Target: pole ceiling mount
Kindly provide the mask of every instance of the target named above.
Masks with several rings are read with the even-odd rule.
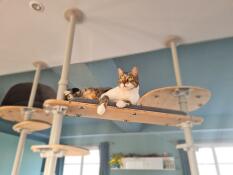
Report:
[[[66,20],[69,21],[70,21],[71,17],[73,16],[75,19],[77,23],[82,23],[84,20],[84,13],[80,10],[77,8],[70,8],[72,9],[67,9],[64,14]]]
[[[171,42],[173,42],[177,45],[182,43],[182,41],[183,41],[181,37],[173,35],[171,35],[167,37],[165,41],[165,42],[166,47],[171,47],[170,43],[171,45]]]
[[[45,62],[41,61],[36,61],[32,63],[34,67],[36,67],[40,66],[42,68],[40,69],[44,69],[48,68],[48,66]]]

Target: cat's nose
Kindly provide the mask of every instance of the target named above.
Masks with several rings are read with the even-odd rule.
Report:
[[[121,85],[122,87],[126,87],[126,84],[125,83],[121,83]]]

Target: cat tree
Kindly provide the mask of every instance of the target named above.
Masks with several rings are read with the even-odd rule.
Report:
[[[32,133],[33,132],[39,131],[50,128],[52,120],[51,121],[51,116],[47,115],[42,109],[37,108],[33,108],[34,101],[36,94],[37,89],[41,70],[47,67],[47,65],[43,62],[39,61],[34,63],[33,64],[36,69],[36,70],[32,87],[29,100],[28,102],[28,106],[4,106],[0,107],[0,117],[5,120],[16,122],[18,122],[13,126],[13,130],[20,133],[18,144],[14,161],[12,169],[11,175],[18,175],[20,170],[20,167],[24,149],[25,142],[28,134]]]
[[[88,150],[59,144],[63,119],[64,115],[85,117],[109,120],[116,120],[126,122],[142,123],[166,126],[172,126],[182,128],[184,131],[185,139],[186,143],[181,145],[177,145],[177,148],[182,148],[188,152],[189,162],[192,175],[198,175],[196,159],[195,154],[195,150],[193,142],[191,129],[194,124],[201,124],[204,120],[200,117],[191,116],[188,112],[199,108],[206,103],[210,97],[210,93],[208,90],[201,88],[186,86],[182,86],[178,59],[176,47],[177,38],[173,38],[167,42],[171,48],[173,58],[173,62],[177,84],[177,86],[154,90],[142,97],[140,101],[142,106],[132,106],[122,109],[117,108],[114,106],[109,106],[104,115],[100,116],[96,114],[96,101],[79,99],[77,102],[68,102],[63,100],[63,93],[66,89],[68,82],[68,76],[75,30],[76,23],[79,23],[83,21],[83,13],[78,9],[70,9],[65,12],[65,17],[69,22],[69,26],[67,42],[64,61],[62,69],[61,78],[58,84],[58,91],[56,100],[53,99],[45,101],[44,105],[49,112],[53,114],[52,130],[50,136],[49,145],[44,145],[32,146],[32,150],[36,152],[40,152],[42,157],[46,158],[45,170],[44,175],[54,175],[57,158],[66,155],[66,154],[71,155],[76,153],[80,155],[84,155],[88,153]],[[173,99],[168,107],[165,102],[159,109],[157,105],[152,105],[167,99]],[[150,107],[143,106],[148,103]]]
[[[144,105],[149,105],[163,108],[168,109],[180,110],[186,113],[188,117],[190,112],[198,109],[204,105],[210,100],[211,94],[209,90],[203,88],[190,86],[183,86],[181,76],[179,62],[176,45],[181,42],[181,38],[176,36],[172,36],[167,40],[166,45],[171,48],[174,72],[176,80],[176,86],[162,88],[153,90],[144,95],[140,100],[140,103]],[[189,121],[181,122],[175,126],[184,130],[184,134],[185,140],[185,144],[181,144],[177,145],[176,149],[182,149],[187,152],[189,161],[190,169],[192,175],[199,175],[198,170],[196,157],[195,150],[195,146],[193,142],[192,133],[192,128],[195,123],[191,120],[187,120]]]
[[[88,154],[88,150],[82,148],[78,148],[65,145],[60,145],[60,138],[62,125],[63,117],[67,109],[68,108],[61,105],[55,105],[51,111],[53,114],[53,119],[50,137],[49,141],[49,145],[44,145],[34,146],[33,145],[32,150],[36,152],[40,152],[42,157],[48,158],[46,160],[44,175],[54,175],[55,173],[55,169],[58,156],[59,157],[72,154],[70,151],[79,155],[84,155]],[[65,12],[65,17],[69,22],[69,28],[67,38],[67,43],[65,51],[65,58],[63,64],[61,76],[60,80],[58,83],[57,101],[58,100],[62,100],[64,97],[63,93],[67,89],[69,69],[72,51],[72,49],[76,23],[81,22],[82,22],[83,16],[82,12],[80,10],[76,9],[70,9]]]
[[[32,64],[35,66],[36,70],[32,87],[30,97],[28,102],[28,106],[24,108],[24,121],[22,121],[14,125],[13,128],[15,131],[20,133],[19,142],[18,140],[18,145],[12,170],[12,175],[18,175],[19,173],[20,167],[24,149],[25,142],[28,134],[34,132],[50,128],[50,124],[44,121],[39,121],[31,120],[31,116],[33,115],[32,111],[33,111],[32,107],[33,107],[34,102],[38,85],[39,82],[41,69],[45,68],[48,66],[43,62],[36,62]]]
[[[106,112],[103,116],[98,116],[96,113],[96,101],[81,100],[69,103],[69,102],[63,100],[63,93],[66,88],[68,80],[68,75],[76,23],[82,21],[83,15],[81,11],[77,9],[71,9],[65,12],[66,19],[70,22],[69,30],[64,62],[56,100],[47,100],[44,104],[53,116],[52,128],[49,145],[32,146],[32,150],[36,152],[40,152],[42,157],[47,158],[44,175],[49,175],[54,174],[57,158],[66,155],[84,155],[88,154],[88,150],[81,148],[64,145],[59,145],[63,116],[65,115],[86,117],[110,120],[115,120],[127,122],[142,123],[159,125],[181,127],[184,131],[186,144],[177,145],[178,150],[181,148],[188,152],[189,162],[192,175],[197,175],[198,173],[195,154],[195,149],[192,137],[191,129],[194,124],[202,124],[203,118],[190,116],[188,112],[199,108],[205,104],[210,99],[210,92],[207,90],[202,88],[186,86],[182,86],[178,59],[176,47],[177,38],[172,38],[168,43],[171,48],[175,73],[177,84],[177,86],[158,89],[149,92],[140,99],[140,103],[144,106],[132,106],[123,109],[119,109],[114,106],[109,106]],[[13,128],[15,131],[20,132],[20,137],[14,164],[12,171],[12,175],[18,175],[20,164],[27,134],[33,132],[49,128],[51,121],[51,117],[42,110],[37,108],[32,108],[41,68],[43,67],[41,63],[36,64],[37,69],[29,102],[28,107],[16,106],[6,106],[0,107],[0,114],[1,118],[11,121],[18,122]]]

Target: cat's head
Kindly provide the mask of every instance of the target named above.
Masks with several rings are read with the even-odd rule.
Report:
[[[118,75],[119,77],[118,82],[118,86],[121,88],[131,89],[135,88],[139,86],[138,69],[137,67],[133,67],[130,72],[125,72],[120,68],[118,68]]]

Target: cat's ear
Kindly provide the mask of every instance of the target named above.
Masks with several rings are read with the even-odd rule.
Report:
[[[131,74],[135,77],[139,76],[138,75],[138,69],[135,65],[131,70]]]
[[[118,68],[118,73],[119,77],[123,75],[124,73],[124,71],[120,68]]]

